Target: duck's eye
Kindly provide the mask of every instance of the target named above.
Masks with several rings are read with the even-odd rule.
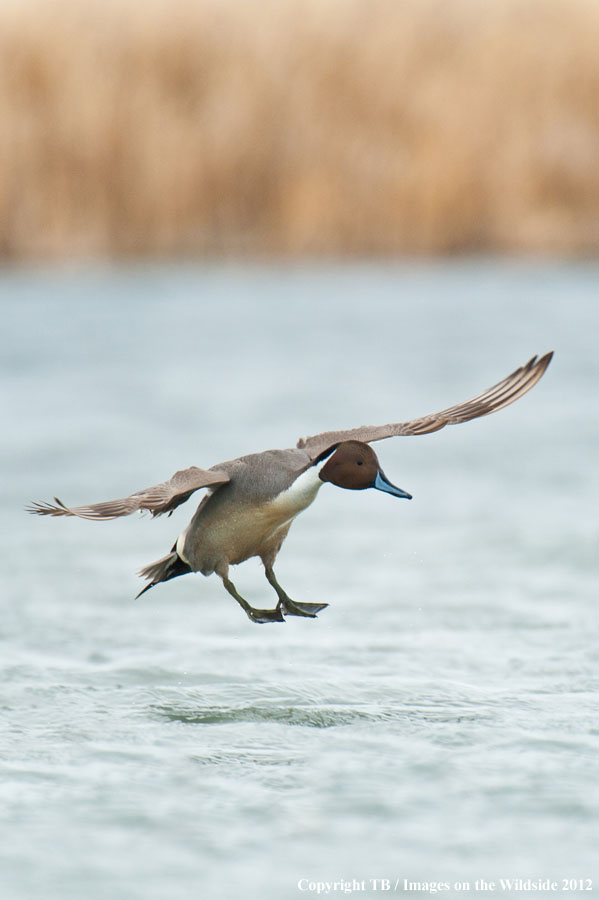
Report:
[[[358,460],[357,463],[358,466],[362,466],[363,465],[363,461],[362,460]]]

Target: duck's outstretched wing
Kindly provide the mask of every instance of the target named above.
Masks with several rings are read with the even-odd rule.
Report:
[[[56,505],[44,502],[36,502],[26,508],[29,512],[40,515],[65,516],[75,516],[93,520],[108,520],[131,514],[138,510],[149,510],[153,517],[172,512],[176,507],[183,503],[197,490],[203,487],[211,487],[223,484],[231,480],[225,471],[205,470],[195,467],[191,467],[177,472],[167,481],[136,492],[128,497],[87,506],[68,508],[58,498],[54,498]]]
[[[356,440],[368,443],[395,436],[427,434],[438,430],[450,424],[456,424],[493,413],[512,403],[530,390],[540,380],[550,362],[554,352],[550,352],[539,359],[535,356],[525,365],[519,368],[500,382],[472,399],[427,416],[402,423],[394,423],[378,426],[365,426],[343,431],[331,431],[300,439],[296,447],[306,450],[313,460],[322,453],[332,446],[342,441]]]

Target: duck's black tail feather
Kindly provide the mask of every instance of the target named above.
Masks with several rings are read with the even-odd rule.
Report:
[[[139,571],[139,575],[149,580],[149,584],[139,592],[135,599],[136,599],[156,584],[166,581],[184,574],[190,573],[192,569],[177,553],[173,547],[173,551],[159,560],[143,568]]]

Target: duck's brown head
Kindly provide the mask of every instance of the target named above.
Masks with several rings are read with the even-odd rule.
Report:
[[[340,443],[328,458],[324,462],[318,473],[321,480],[346,489],[355,490],[363,490],[369,488],[373,488],[387,492],[394,496],[411,499],[410,494],[395,486],[386,478],[375,453],[369,445],[360,441],[350,440]]]

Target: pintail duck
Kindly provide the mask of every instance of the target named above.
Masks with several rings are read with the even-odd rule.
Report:
[[[285,616],[315,617],[328,603],[300,603],[291,599],[277,581],[273,568],[276,557],[295,517],[312,503],[323,484],[328,483],[350,490],[378,489],[395,497],[411,499],[411,495],[393,484],[386,476],[370,443],[394,436],[429,434],[448,425],[465,422],[500,410],[526,394],[542,377],[553,355],[549,353],[539,359],[535,357],[491,388],[470,400],[434,414],[402,423],[363,427],[342,431],[329,431],[299,440],[294,449],[270,450],[221,463],[207,470],[191,467],[177,472],[167,481],[136,492],[125,498],[87,506],[67,507],[57,497],[54,504],[35,502],[27,510],[38,515],[73,516],[94,520],[109,520],[147,509],[154,517],[171,512],[200,488],[208,489],[189,525],[179,536],[168,555],[140,570],[140,575],[150,582],[137,596],[157,584],[187,573],[218,574],[226,589],[254,623],[283,622]],[[229,568],[252,557],[259,557],[264,566],[266,577],[278,596],[275,609],[255,609],[242,597],[229,577]]]

